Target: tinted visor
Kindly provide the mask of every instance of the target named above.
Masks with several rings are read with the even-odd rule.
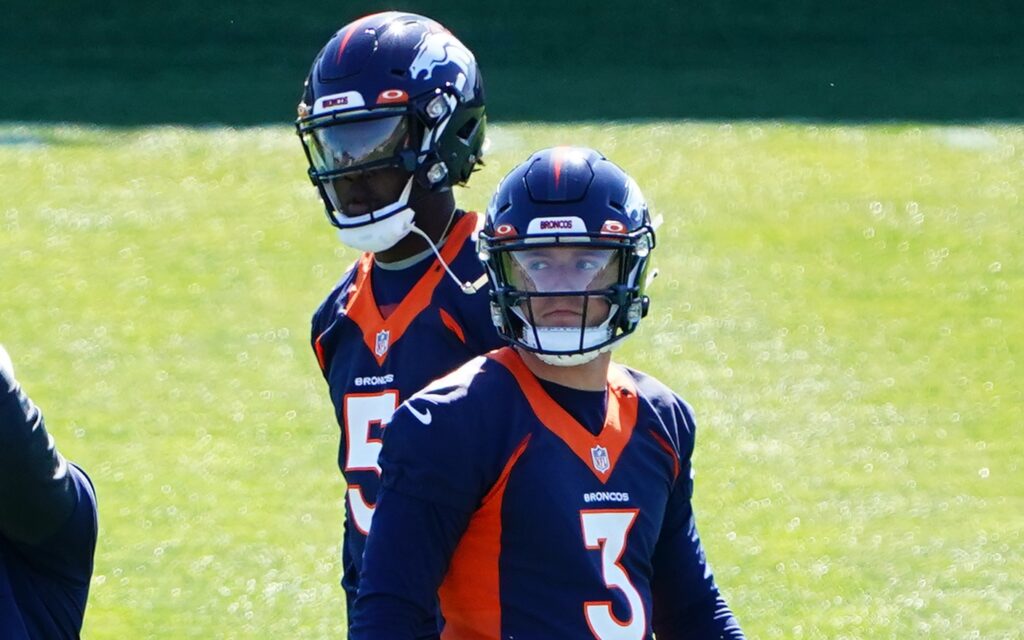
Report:
[[[618,280],[618,250],[583,247],[568,247],[564,246],[510,251],[503,256],[505,272],[512,287],[520,291],[545,293],[594,291],[606,289]]]
[[[348,122],[338,122],[316,127],[306,131],[302,134],[310,155],[314,170],[320,174],[335,174],[357,169],[388,165],[401,152],[411,148],[412,140],[408,118],[405,114],[388,117]]]

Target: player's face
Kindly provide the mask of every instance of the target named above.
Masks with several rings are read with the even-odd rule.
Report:
[[[331,181],[331,186],[335,196],[335,203],[342,214],[353,217],[363,215],[386,206],[398,200],[409,179],[409,173],[399,168],[382,168],[345,174]]]
[[[401,115],[380,118],[336,123],[312,129],[303,136],[314,167],[319,172],[346,172],[323,184],[336,210],[347,216],[358,217],[398,201],[411,176],[408,172],[394,166],[382,166],[410,149],[413,142],[409,117]],[[378,167],[359,170],[363,166]]]
[[[554,247],[520,251],[511,252],[509,282],[519,290],[531,292],[576,292],[602,290],[607,288],[616,281],[618,273],[618,260],[614,251],[605,249],[591,249],[584,247]],[[564,327],[597,326],[607,318],[609,311],[609,302],[602,296],[574,296],[534,297],[524,303],[523,313],[537,326]]]

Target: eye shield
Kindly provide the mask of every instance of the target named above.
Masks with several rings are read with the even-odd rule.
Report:
[[[575,246],[550,246],[542,248],[529,248],[506,252],[502,257],[509,283],[512,287],[521,291],[544,293],[593,291],[607,288],[618,280],[618,251],[614,249],[605,249]]]
[[[413,137],[408,113],[403,113],[389,116],[354,120],[340,120],[332,118],[312,119],[299,130],[308,151],[312,167],[321,180],[356,170],[364,170],[386,166],[401,166],[410,172],[414,167],[416,150],[413,145]],[[395,161],[405,154],[412,166],[404,167],[405,162]]]

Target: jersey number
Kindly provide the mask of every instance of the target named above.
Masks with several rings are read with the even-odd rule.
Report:
[[[620,621],[613,612],[611,601],[593,601],[584,603],[584,613],[593,636],[599,640],[641,640],[646,630],[646,615],[641,597],[620,562],[625,550],[628,534],[639,512],[635,509],[620,510],[584,510],[580,512],[584,543],[587,549],[600,550],[602,571],[605,584],[611,589],[618,589],[625,595],[630,612],[625,621]]]
[[[347,394],[344,400],[344,415],[346,443],[345,473],[352,471],[362,471],[373,470],[379,477],[382,472],[377,460],[382,447],[381,439],[370,436],[372,427],[381,425],[390,419],[398,405],[398,391],[386,391],[381,393],[371,394]],[[347,493],[350,514],[355,525],[362,534],[367,535],[370,529],[375,506],[366,501],[358,484],[350,484]]]

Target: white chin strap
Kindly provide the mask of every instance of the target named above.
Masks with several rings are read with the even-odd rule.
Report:
[[[394,246],[411,231],[414,213],[410,208],[405,208],[387,218],[358,227],[339,229],[338,236],[341,242],[346,245],[361,251],[375,253],[387,250]]]
[[[409,234],[413,227],[414,212],[408,205],[414,177],[410,176],[405,188],[397,201],[380,209],[358,216],[342,216],[340,221],[342,225],[338,232],[339,238],[343,244],[359,250],[375,253],[389,249]]]
[[[578,366],[594,360],[599,354],[611,351],[619,345],[621,339],[599,348],[597,346],[611,339],[614,331],[610,326],[611,319],[615,314],[617,307],[613,305],[606,320],[597,326],[584,328],[574,327],[533,327],[526,319],[519,309],[513,310],[523,323],[521,339],[528,347],[542,349],[549,353],[534,353],[541,361],[554,366]],[[582,351],[581,348],[581,330],[582,332]]]

